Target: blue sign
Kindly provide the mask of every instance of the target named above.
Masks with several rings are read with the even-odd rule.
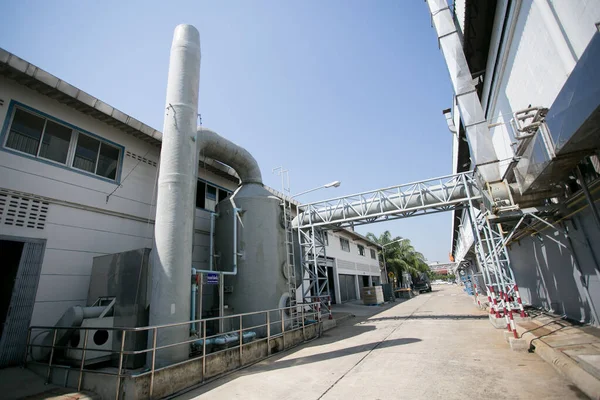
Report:
[[[215,273],[208,273],[206,276],[206,283],[209,284],[215,284],[213,285],[219,284],[219,274]]]

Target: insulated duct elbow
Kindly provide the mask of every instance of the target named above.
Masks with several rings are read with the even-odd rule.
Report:
[[[247,150],[236,144],[224,138],[212,130],[201,127],[198,127],[197,134],[198,151],[200,155],[210,157],[231,167],[236,171],[241,180],[242,185],[251,183],[263,185],[263,183],[260,169],[256,160]]]

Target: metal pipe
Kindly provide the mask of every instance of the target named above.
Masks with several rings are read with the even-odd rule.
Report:
[[[151,369],[151,373],[150,384],[149,395],[152,399],[154,383],[155,367],[156,354],[157,340],[157,330],[156,326],[153,330],[153,345],[152,350]]]
[[[149,316],[149,325],[156,325],[180,322],[188,320],[190,313],[189,269],[192,263],[192,258],[196,186],[198,163],[196,124],[198,112],[198,102],[200,67],[200,39],[198,30],[190,25],[179,25],[175,30],[170,56],[164,123],[157,191],[157,198],[153,256],[151,305]],[[188,359],[188,350],[184,345],[164,351],[161,351],[156,360],[157,365],[162,366]],[[159,345],[183,341],[189,337],[189,326],[183,326],[177,329],[162,331],[157,339]]]
[[[224,277],[222,273],[219,277],[219,318],[220,316],[219,323],[219,331],[221,334],[224,330],[224,318],[223,320],[224,312]]]
[[[595,201],[591,194],[582,174],[580,165],[576,169],[577,178],[587,201],[593,216],[598,228],[600,228],[600,217],[597,207],[596,209]]]
[[[87,346],[88,337],[89,331],[88,329],[85,329],[84,339],[82,353],[82,357],[80,365],[80,369],[79,373],[77,390],[81,392],[82,378],[83,370],[85,361]]]
[[[197,152],[204,156],[212,158],[225,164],[233,168],[237,173],[240,178],[242,184],[253,183],[262,184],[262,175],[256,159],[245,149],[238,145],[224,138],[212,130],[199,126],[197,129]]]
[[[192,283],[191,294],[191,301],[190,320],[192,321],[196,319],[196,301],[197,287],[196,283]],[[189,327],[191,331],[195,331],[195,324],[193,324]]]
[[[197,304],[196,316],[195,320],[201,320],[202,318],[203,306],[203,274],[199,272],[197,282],[198,288],[198,292],[197,290],[198,295]],[[200,328],[200,322],[198,322],[197,330],[196,331],[198,332]]]
[[[214,267],[214,242],[215,222],[215,218],[219,216],[219,214],[217,213],[211,213],[210,216],[210,224],[209,245],[209,270],[212,271]]]
[[[51,381],[51,373],[52,369],[51,368],[53,360],[56,340],[57,334],[57,329],[54,329],[53,333],[53,337],[51,350],[50,357],[48,365],[48,368],[46,380],[46,384],[49,384]]]
[[[202,349],[203,347],[202,354],[202,380],[204,381],[206,374],[206,328],[207,322],[206,319],[202,325],[203,331],[202,338],[203,336],[202,343]]]
[[[456,99],[473,158],[481,175],[486,182],[495,182],[501,180],[497,157],[483,109],[481,105],[463,49],[461,38],[456,28],[447,0],[427,0],[431,15],[432,21],[437,33],[438,41],[448,68]]]
[[[121,382],[121,378],[123,363],[124,353],[123,355],[125,345],[126,333],[127,332],[123,330],[121,339],[120,352],[118,370],[116,388],[116,395],[115,399],[118,400],[119,398]]]

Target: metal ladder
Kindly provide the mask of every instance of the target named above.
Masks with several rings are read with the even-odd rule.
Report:
[[[298,320],[297,299],[296,274],[295,261],[294,238],[292,226],[292,216],[291,201],[285,198],[288,194],[284,193],[283,205],[283,215],[285,227],[286,266],[287,267],[290,315],[290,319],[294,327],[302,323]]]
[[[299,321],[297,303],[297,294],[295,260],[294,237],[292,225],[293,214],[292,213],[292,205],[288,171],[279,166],[272,171],[281,176],[282,192],[282,209],[283,223],[285,231],[285,237],[286,265],[284,266],[287,277],[289,301],[289,317],[293,328],[302,324],[302,321]]]

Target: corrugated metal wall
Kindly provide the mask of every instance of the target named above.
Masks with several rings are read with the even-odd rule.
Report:
[[[20,364],[23,360],[26,345],[27,333],[33,311],[45,246],[45,241],[25,239],[25,242],[13,289],[9,308],[4,326],[2,337],[0,341],[0,368]]]
[[[340,290],[341,300],[343,302],[356,299],[356,285],[355,276],[353,275],[340,274],[339,277]]]

